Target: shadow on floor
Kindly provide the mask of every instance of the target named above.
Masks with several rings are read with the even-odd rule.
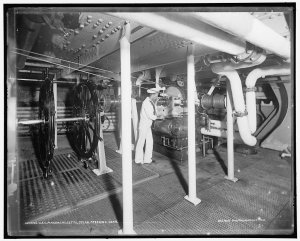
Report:
[[[216,159],[220,165],[226,176],[228,173],[227,173],[228,171],[226,164],[225,166],[224,160],[223,160],[218,152],[218,150],[217,152],[214,148],[213,151],[213,152],[216,158]]]
[[[179,164],[175,162],[177,161],[171,160],[169,160],[171,164],[173,169],[174,169],[176,176],[177,176],[180,183],[186,194],[188,194],[188,186],[186,181],[178,165]]]
[[[121,230],[123,227],[123,211],[119,198],[117,194],[113,194],[115,195],[109,195],[108,197],[111,203],[111,205],[115,214],[117,220],[120,228]],[[112,186],[114,191],[115,187],[115,186],[113,182],[111,180],[113,179],[108,175],[106,173],[105,178],[105,186],[106,190],[110,190]],[[123,194],[124,196],[124,193]]]

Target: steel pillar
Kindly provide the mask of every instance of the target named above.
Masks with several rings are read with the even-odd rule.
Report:
[[[111,168],[107,167],[106,163],[106,159],[104,145],[103,131],[101,126],[99,133],[99,135],[102,139],[103,140],[99,140],[97,148],[98,165],[98,169],[93,169],[93,172],[98,176],[108,173],[113,172],[113,171]],[[104,115],[103,111],[102,113],[101,111],[100,115]],[[99,125],[102,125],[100,122]],[[99,119],[101,119],[100,117]]]
[[[233,122],[233,118],[232,103],[231,88],[229,80],[227,80],[227,87],[226,92],[227,96],[226,100],[227,118],[227,176],[225,176],[225,179],[235,182],[239,180],[238,179],[234,177],[234,137]]]
[[[58,114],[57,108],[58,110],[57,105],[57,83],[53,82],[53,86],[54,102],[54,106],[55,110],[54,117],[54,128],[55,132],[54,139],[54,143],[55,147],[53,148],[57,149],[58,148],[57,139],[58,139],[57,136],[57,112]],[[56,73],[54,76],[54,81],[56,81]]]
[[[188,48],[187,59],[187,79],[188,113],[188,164],[189,188],[189,192],[185,199],[189,201],[195,205],[199,204],[201,201],[196,194],[196,166],[195,133],[195,93],[196,89],[195,84],[195,74],[194,57],[193,52],[194,46],[190,45]]]
[[[122,135],[121,144],[122,142],[122,176],[123,198],[123,229],[119,231],[119,234],[135,234],[133,227],[133,204],[132,181],[132,162],[131,139],[131,116],[127,113],[131,113],[131,104],[131,70],[130,47],[130,24],[128,23],[123,26],[122,35],[120,40],[121,74],[121,101]]]
[[[136,143],[138,138],[138,114],[136,104],[136,99],[132,98],[131,102],[132,112],[132,120],[134,136],[135,140],[134,145],[134,147]]]

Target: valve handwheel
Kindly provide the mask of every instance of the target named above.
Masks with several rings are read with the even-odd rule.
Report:
[[[40,91],[39,102],[39,118],[45,121],[39,125],[39,155],[43,173],[44,177],[47,178],[52,171],[52,162],[54,151],[55,143],[54,145],[55,133],[54,123],[55,109],[54,105],[53,82],[48,78],[46,78],[45,81],[41,87]]]
[[[78,155],[83,158],[91,158],[96,150],[98,143],[101,139],[99,136],[99,132],[101,127],[100,116],[100,112],[98,103],[98,99],[96,91],[96,85],[89,81],[85,81],[76,86],[74,90],[73,101],[73,109],[75,117],[81,117],[85,119],[74,122],[71,128],[71,134],[74,148]]]

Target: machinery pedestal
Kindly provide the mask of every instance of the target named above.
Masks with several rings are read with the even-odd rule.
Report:
[[[190,198],[187,194],[184,198],[195,205],[195,206],[199,204],[201,201],[199,198],[195,197],[196,198]]]
[[[106,166],[106,168],[96,169],[91,170],[98,176],[108,173],[113,172],[114,171],[110,168]]]
[[[123,231],[123,229],[119,229],[121,230],[118,230],[118,234],[123,235],[121,234],[126,235],[136,235],[136,233],[133,229],[128,232],[125,234]]]
[[[238,179],[234,177],[233,178],[229,178],[228,176],[223,177],[227,180],[234,182],[234,183],[238,181]]]

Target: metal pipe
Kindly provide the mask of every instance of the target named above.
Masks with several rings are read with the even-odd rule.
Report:
[[[227,138],[227,130],[225,129],[216,129],[212,128],[209,130],[205,128],[202,127],[200,130],[201,134],[209,136],[221,137],[222,138]],[[234,139],[236,140],[240,140],[240,141],[242,140],[239,134],[237,133],[239,132],[234,132]]]
[[[44,82],[44,80],[42,79],[34,79],[18,78],[8,78],[10,79],[19,81],[23,81],[36,82]],[[61,84],[59,83],[68,84],[76,84],[76,82],[72,81],[53,81],[53,83],[56,83]]]
[[[200,23],[194,24],[194,21],[188,21],[189,19],[185,18],[186,14],[183,15],[179,13],[150,13],[142,12],[144,13],[128,12],[114,12],[109,14],[124,19],[128,19],[157,30],[166,33],[182,38],[193,41],[196,43],[224,52],[234,55],[241,54],[245,52],[246,44],[242,41],[238,40],[232,36],[217,29],[205,23]]]
[[[56,119],[57,124],[59,122],[70,122],[74,121],[85,120],[85,121],[90,120],[88,118],[84,117],[76,117],[72,118],[62,118]]]
[[[238,37],[264,49],[276,54],[287,60],[290,60],[291,52],[291,47],[290,43],[287,39],[280,35],[268,26],[250,14],[245,12],[194,12],[189,14],[200,20],[218,28],[222,30]]]
[[[272,67],[258,68],[251,71],[248,75],[246,79],[245,84],[247,88],[246,97],[246,103],[248,114],[248,120],[251,133],[255,132],[257,128],[256,109],[256,102],[255,87],[256,81],[260,78],[265,78],[265,76],[276,75],[289,75],[291,74],[291,70],[290,65],[286,64],[285,65]]]
[[[196,190],[196,161],[195,138],[195,97],[194,93],[195,89],[195,67],[193,51],[195,46],[191,45],[188,46],[187,61],[187,80],[188,112],[188,165],[189,187],[189,192],[185,199],[189,201],[195,205],[199,204],[202,201],[197,197]]]
[[[122,107],[121,105],[122,127],[122,137],[121,141],[122,145],[122,174],[123,196],[123,229],[121,232],[124,234],[134,234],[133,225],[133,205],[132,182],[132,163],[131,128],[131,115],[129,114],[131,109],[131,70],[130,47],[130,25],[128,22],[123,28],[122,32],[122,36],[120,40],[121,83],[121,99]]]
[[[232,96],[230,84],[229,80],[228,79],[226,84],[227,86],[226,91],[227,99],[227,103],[226,107],[227,111],[227,175],[225,178],[229,180],[236,181],[237,181],[234,177],[234,138],[233,121],[232,102]]]
[[[32,125],[36,124],[45,123],[45,120],[39,120],[41,119],[37,120],[32,120],[18,121],[18,126],[19,124],[26,125]]]
[[[237,117],[237,122],[239,129],[240,135],[242,139],[247,145],[254,146],[257,142],[256,138],[251,135],[250,129],[249,127],[247,115],[243,93],[241,80],[236,70],[227,70],[227,71],[219,69],[219,70],[212,68],[214,72],[220,75],[224,75],[228,78],[231,87],[234,106]]]

